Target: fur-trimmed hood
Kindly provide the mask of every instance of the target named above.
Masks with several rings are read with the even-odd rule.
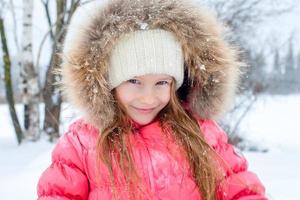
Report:
[[[185,70],[191,75],[193,83],[188,90],[187,99],[192,111],[197,113],[200,117],[215,119],[221,115],[230,105],[237,87],[241,63],[238,62],[237,51],[224,40],[223,26],[204,8],[194,2],[185,0],[110,0],[105,2],[96,0],[78,9],[75,13],[67,32],[63,48],[62,80],[63,93],[71,103],[85,113],[88,120],[99,128],[107,125],[114,117],[113,97],[109,88],[108,79],[109,57],[113,46],[122,35],[135,30],[160,28],[172,32],[181,44],[184,55]]]

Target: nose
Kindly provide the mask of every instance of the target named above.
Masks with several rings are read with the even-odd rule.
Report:
[[[146,88],[139,94],[141,94],[140,97],[140,102],[146,106],[149,106],[150,107],[155,105],[156,100],[156,96],[155,91],[151,88]]]

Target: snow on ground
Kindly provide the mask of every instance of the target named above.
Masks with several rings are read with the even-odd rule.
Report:
[[[267,193],[270,199],[279,200],[296,200],[300,198],[300,192],[299,188],[300,184],[300,132],[299,127],[300,123],[299,119],[300,107],[300,95],[293,95],[289,96],[265,96],[260,98],[259,102],[256,103],[253,109],[242,124],[242,130],[247,133],[246,138],[253,141],[258,144],[269,149],[268,153],[263,153],[243,152],[249,162],[249,169],[255,172],[259,177],[266,187]]]
[[[18,146],[12,123],[10,120],[8,106],[4,105],[0,105],[0,190],[1,200],[21,200],[19,199],[28,200],[37,199],[36,191],[36,187],[40,174],[51,164],[51,154],[54,144],[48,142],[46,136],[42,135],[40,141],[34,143],[30,142],[26,142],[20,146]],[[63,132],[67,130],[69,124],[76,119],[76,111],[72,112],[72,107],[63,104],[62,120],[61,131]],[[22,121],[22,106],[18,105],[16,108],[19,115],[19,120]],[[43,114],[43,105],[40,109]]]
[[[265,185],[267,194],[270,200],[298,200],[300,195],[299,184],[300,186],[300,139],[298,126],[299,120],[298,113],[300,113],[300,95],[295,95],[291,96],[270,96],[262,97],[249,114],[241,126],[246,138],[259,144],[260,145],[269,149],[268,153],[244,152],[249,164],[249,170],[254,171]],[[23,199],[25,200],[36,199],[36,185],[40,175],[50,163],[51,156],[51,152],[54,146],[47,141],[44,135],[40,141],[35,143],[27,142],[18,147],[10,119],[8,109],[6,105],[0,105],[0,189],[1,199],[6,200],[16,200]],[[73,113],[71,108],[64,105],[62,119],[62,132],[64,132],[68,126],[78,115]],[[21,113],[22,107],[17,106],[18,113]]]
[[[299,170],[300,164],[300,159],[299,155],[300,151],[298,146],[298,151],[283,150],[273,149],[267,153],[260,153],[248,152],[244,154],[248,160],[249,164],[249,169],[255,172],[266,187],[266,193],[270,200],[299,200],[300,194],[299,188],[300,184],[300,174]]]

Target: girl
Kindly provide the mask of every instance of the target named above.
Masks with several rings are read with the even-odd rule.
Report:
[[[52,154],[52,164],[42,175],[38,184],[38,196],[40,200],[61,199],[173,199],[234,200],[265,200],[265,189],[255,174],[247,170],[247,162],[244,157],[236,153],[233,146],[227,143],[227,136],[214,120],[224,112],[232,100],[239,76],[239,64],[236,50],[223,40],[221,26],[207,11],[188,1],[170,0],[141,0],[137,1],[127,0],[111,0],[101,4],[95,1],[78,10],[72,20],[64,43],[62,73],[64,94],[72,103],[83,111],[85,117],[74,122],[59,141]]]

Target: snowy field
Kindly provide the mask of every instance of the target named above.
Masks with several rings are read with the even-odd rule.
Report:
[[[267,196],[272,200],[299,200],[300,196],[300,132],[298,128],[300,122],[298,114],[300,113],[300,95],[292,96],[271,96],[262,97],[242,124],[243,135],[249,140],[256,143],[260,146],[269,150],[265,153],[249,152],[243,152],[249,162],[249,169],[257,173],[266,188]],[[0,105],[0,190],[1,200],[29,200],[36,199],[36,185],[40,175],[45,168],[50,164],[50,156],[54,145],[47,142],[44,135],[38,143],[25,143],[20,146],[17,145],[12,125],[10,121],[8,109],[6,105]],[[67,127],[78,115],[71,112],[71,108],[64,107],[62,118],[62,131],[65,131]],[[22,107],[17,107],[18,112],[21,113]]]

